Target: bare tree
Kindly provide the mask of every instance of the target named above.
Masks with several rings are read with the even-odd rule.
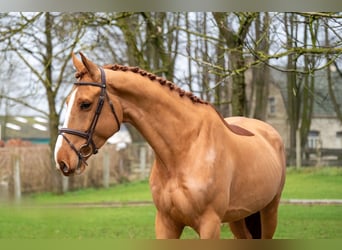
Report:
[[[33,102],[34,98],[31,94],[24,99],[20,96],[11,97],[7,96],[4,98],[11,99],[20,104],[33,109],[48,117],[49,122],[50,140],[50,147],[52,152],[58,133],[59,116],[62,109],[61,106],[63,102],[58,98],[66,98],[59,96],[59,92],[62,88],[65,92],[65,85],[66,75],[70,75],[72,68],[70,66],[71,53],[75,48],[83,34],[83,26],[69,18],[73,17],[63,14],[54,14],[47,12],[34,14],[28,13],[20,14],[14,13],[12,17],[12,23],[8,27],[10,34],[5,41],[7,44],[6,53],[12,53],[18,58],[20,67],[15,68],[15,72],[21,72],[25,67],[27,74],[26,76],[27,81],[25,84],[26,88],[33,86],[38,89],[37,94],[45,93],[45,97],[40,97],[38,102]],[[55,177],[57,191],[61,192],[61,184],[59,174]],[[23,27],[20,32],[12,29],[12,27]],[[27,79],[30,74],[32,79]],[[44,88],[44,92],[39,90]]]
[[[237,18],[237,29],[235,32],[232,24],[229,24],[228,19],[229,15],[225,13],[219,12],[215,12],[213,15],[215,19],[218,26],[220,32],[224,38],[228,49],[229,65],[230,71],[234,72],[232,75],[232,115],[246,115],[247,111],[246,103],[245,78],[244,74],[246,67],[245,68],[244,49],[244,43],[252,23],[256,17],[256,13],[236,13],[232,14]]]
[[[328,84],[328,88],[330,97],[336,114],[341,123],[342,123],[342,103],[338,103],[338,98],[336,95],[336,88],[332,75],[332,67],[326,67],[327,80]],[[325,21],[324,31],[325,37],[325,43],[326,47],[330,47],[329,31],[329,27],[327,24],[326,19]],[[331,56],[328,54],[326,54],[326,62],[331,62],[332,60]],[[339,70],[336,62],[335,65],[335,70]],[[340,77],[342,77],[342,74],[340,74]]]
[[[39,17],[31,26],[25,29],[24,35],[18,35],[16,34],[9,38],[9,50],[17,56],[21,62],[30,72],[34,77],[33,81],[28,84],[39,84],[45,90],[48,109],[47,111],[41,107],[41,113],[49,115],[50,139],[50,147],[53,148],[56,140],[59,121],[59,112],[56,105],[58,93],[65,79],[65,72],[70,63],[71,53],[75,48],[82,34],[82,25],[74,25],[68,17],[62,14],[52,14],[47,12],[37,14]],[[73,31],[73,40],[65,39],[69,31]],[[16,21],[21,22],[22,18]]]
[[[120,17],[109,27],[105,22],[102,27],[111,31],[109,36],[114,37],[119,33],[122,35],[124,46],[124,56],[119,63],[126,63],[130,65],[136,65],[146,70],[165,77],[172,82],[175,76],[175,64],[178,52],[179,30],[177,29],[181,15],[178,13],[169,13],[159,12],[155,13],[149,12],[142,12],[140,13],[126,13],[116,14]],[[128,128],[132,134],[133,140],[138,141],[144,140],[141,136],[133,127],[128,125]],[[113,59],[118,58],[115,51],[111,50],[112,43],[108,43],[106,49],[112,51]]]

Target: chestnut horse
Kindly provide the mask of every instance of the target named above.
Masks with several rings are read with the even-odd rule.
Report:
[[[115,65],[98,66],[80,53],[81,61],[73,54],[73,63],[77,71],[76,76],[77,80],[71,93],[67,99],[67,110],[64,126],[60,131],[55,148],[55,158],[58,168],[66,176],[76,173],[80,173],[86,168],[86,160],[93,154],[118,130],[122,122],[127,122],[136,127],[155,151],[155,159],[150,176],[150,187],[156,208],[155,231],[157,238],[179,238],[185,226],[189,226],[195,230],[201,238],[220,238],[220,223],[228,223],[235,238],[273,238],[277,223],[277,212],[281,194],[285,180],[285,160],[283,142],[276,130],[262,121],[241,117],[222,118],[210,104],[183,90],[167,80],[135,67]]]

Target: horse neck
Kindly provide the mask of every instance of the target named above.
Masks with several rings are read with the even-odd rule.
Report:
[[[124,122],[132,123],[153,148],[158,158],[163,162],[172,162],[178,156],[185,153],[189,147],[189,143],[198,135],[203,118],[207,109],[207,105],[199,103],[194,103],[186,96],[181,97],[177,91],[170,90],[168,86],[162,86],[159,82],[150,80],[149,78],[130,72],[113,72],[118,75],[117,80],[113,80],[115,95],[119,97],[123,110]]]

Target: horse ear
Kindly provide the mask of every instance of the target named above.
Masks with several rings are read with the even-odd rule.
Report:
[[[77,71],[77,72],[81,72],[82,71],[84,67],[83,63],[79,60],[73,52],[72,51],[72,56],[73,64],[75,67]]]
[[[83,65],[85,66],[87,70],[91,77],[95,80],[99,80],[101,77],[99,67],[94,63],[88,59],[80,52],[81,57]]]

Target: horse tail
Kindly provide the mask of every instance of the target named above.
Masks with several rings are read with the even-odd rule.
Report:
[[[261,224],[260,211],[255,213],[254,213],[245,218],[245,222],[248,229],[251,234],[253,239],[261,239]]]

